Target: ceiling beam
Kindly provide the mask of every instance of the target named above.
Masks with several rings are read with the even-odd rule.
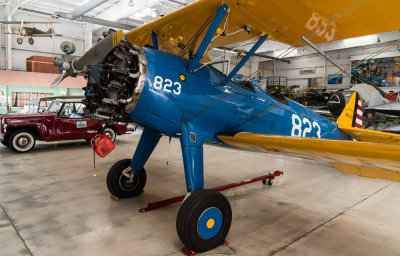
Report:
[[[170,2],[171,2],[185,6],[186,6],[190,3],[186,2],[183,2],[175,0],[166,0]]]
[[[82,6],[78,8],[71,12],[71,18],[74,19],[75,19],[86,13],[99,6],[108,1],[109,0],[91,0]]]
[[[136,28],[137,27],[126,24],[100,19],[84,16],[80,16],[80,19],[75,19],[75,21],[80,21],[110,27],[120,29],[128,30],[132,30]],[[25,8],[20,8],[20,10],[26,11],[39,14],[46,15],[53,17],[56,16],[72,20],[67,14],[63,13],[53,14],[34,10]]]
[[[99,14],[98,16],[105,20],[116,21],[116,20],[132,16],[135,12],[136,13],[143,11],[144,9],[151,8],[156,5],[160,3],[160,0],[151,0],[143,1],[145,0],[138,1],[134,1],[134,5],[132,6],[129,5],[130,0],[121,0],[121,1],[104,11]]]

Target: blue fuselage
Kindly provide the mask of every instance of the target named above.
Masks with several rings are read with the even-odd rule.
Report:
[[[211,66],[202,66],[193,73],[188,73],[187,68],[189,64],[189,60],[152,49],[144,48],[147,60],[146,78],[143,90],[135,109],[130,113],[129,117],[142,126],[151,128],[169,136],[180,136],[182,127],[184,124],[196,131],[198,140],[204,142],[221,143],[214,135],[222,133],[228,133],[247,132],[278,135],[321,138],[338,139],[348,139],[349,137],[338,129],[335,123],[299,104],[290,100],[283,103],[261,90],[257,85],[249,83],[245,86],[240,86],[233,82],[221,83],[225,76],[219,71]]]

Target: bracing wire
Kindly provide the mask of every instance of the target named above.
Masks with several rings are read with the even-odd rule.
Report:
[[[330,19],[320,25],[319,28],[322,27],[327,26],[334,23],[345,16],[353,10],[361,5],[367,1],[365,0],[356,0],[346,7],[336,15]],[[302,39],[298,39],[294,46],[287,49],[278,56],[276,60],[275,58],[272,63],[266,67],[251,74],[244,82],[247,82],[271,67],[273,65],[282,58],[287,56],[296,49],[295,45],[300,45]],[[204,112],[216,104],[227,96],[235,92],[240,85],[235,82],[235,89],[227,90],[226,92],[192,116],[191,121]],[[281,102],[265,110],[241,123],[231,128],[231,130],[241,126],[250,121],[278,107],[288,102]],[[308,88],[306,91],[310,90],[326,82],[326,78],[315,85]],[[314,38],[316,35],[315,31],[310,31],[306,36],[309,38]],[[340,71],[332,76],[333,79],[344,72]],[[290,98],[291,99],[300,95],[305,92],[302,92],[295,95]],[[400,41],[389,48],[388,49],[400,43]],[[387,50],[377,51],[382,52]],[[350,71],[353,67],[350,67]]]

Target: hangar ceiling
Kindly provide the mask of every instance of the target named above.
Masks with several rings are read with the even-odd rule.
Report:
[[[82,2],[81,0],[19,0],[9,0],[2,3],[10,3],[10,10],[21,10],[41,14],[50,15],[54,18],[59,17],[112,27],[126,29],[131,29],[152,21],[191,3],[197,0],[86,0]],[[128,25],[126,26],[118,27],[118,24]]]

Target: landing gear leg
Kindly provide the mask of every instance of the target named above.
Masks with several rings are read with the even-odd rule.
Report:
[[[144,129],[132,160],[128,159],[121,160],[114,164],[110,169],[107,176],[107,187],[113,198],[126,198],[136,196],[142,192],[145,185],[147,176],[145,171],[144,166],[151,154],[161,138],[162,135],[148,128]]]
[[[203,141],[187,126],[183,126],[182,129],[181,143],[184,165],[187,190],[192,193],[183,203],[177,215],[176,226],[177,232],[180,239],[187,249],[197,252],[204,252],[215,248],[223,243],[229,231],[232,218],[232,213],[230,205],[228,201],[221,193],[214,190],[204,189],[203,160]]]

